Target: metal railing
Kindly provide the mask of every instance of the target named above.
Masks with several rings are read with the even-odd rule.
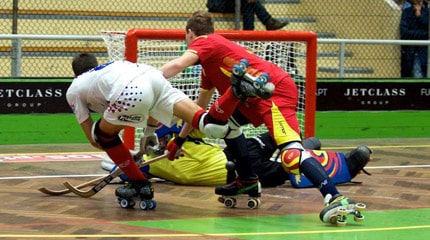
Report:
[[[0,41],[5,40],[11,40],[12,44],[11,53],[9,54],[11,61],[11,72],[10,77],[21,77],[21,68],[23,48],[22,42],[25,40],[51,40],[74,41],[98,41],[103,42],[102,36],[96,35],[33,35],[23,34],[0,34]],[[430,46],[430,40],[389,40],[353,39],[318,39],[318,45],[331,44],[339,45],[339,50],[336,54],[338,65],[338,78],[345,78],[345,70],[346,46],[348,45],[361,44],[359,45],[367,44],[390,45],[425,45]],[[430,58],[427,65],[430,70]],[[427,74],[430,74],[429,70]]]
[[[345,74],[345,50],[347,44],[373,44],[406,45],[422,45],[420,46],[426,45],[430,47],[430,40],[388,40],[356,39],[317,39],[318,44],[339,44],[340,48],[339,55],[339,78],[344,78]],[[427,78],[429,78],[430,71],[430,55],[429,53],[427,63]]]

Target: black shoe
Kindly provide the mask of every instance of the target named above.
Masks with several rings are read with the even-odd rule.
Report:
[[[281,29],[290,23],[289,22],[288,20],[282,20],[282,21],[277,19],[271,18],[266,22],[265,27],[266,25],[266,30],[277,30]]]

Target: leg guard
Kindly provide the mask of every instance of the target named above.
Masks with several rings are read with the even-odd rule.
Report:
[[[203,110],[200,110],[194,115],[192,124],[193,128],[199,129],[206,137],[211,138],[224,138],[227,134],[229,130],[229,128],[226,122],[217,121],[217,120],[213,118],[207,113]]]
[[[325,151],[307,150],[320,164],[324,169],[327,174],[332,180],[334,184],[339,184],[351,181],[351,176],[347,167],[346,159],[343,153],[339,152],[329,151]],[[314,185],[307,177],[302,174],[300,175],[294,175],[290,174],[289,176],[291,183],[294,187],[300,188],[313,187]],[[301,172],[304,173],[306,170],[302,163],[301,169],[302,168]]]
[[[338,192],[334,184],[329,177],[322,166],[308,151],[304,151],[303,146],[298,142],[294,142],[289,144],[282,149],[281,158],[282,164],[285,170],[290,173],[298,175],[298,174],[303,173],[312,183],[320,192],[324,197],[329,193],[333,195],[338,194]]]
[[[298,175],[300,174],[300,165],[302,161],[312,156],[307,152],[304,149],[302,145],[298,142],[293,142],[284,147],[281,151],[281,162],[286,172]]]

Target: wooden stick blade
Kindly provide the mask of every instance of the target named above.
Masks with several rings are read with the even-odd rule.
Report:
[[[86,198],[88,198],[96,194],[98,192],[94,192],[92,187],[91,189],[87,191],[83,191],[76,187],[75,187],[70,183],[66,181],[62,184],[71,192],[72,192],[77,195]]]
[[[115,178],[122,174],[122,170],[118,167],[116,170],[104,177],[100,178],[100,181],[96,184],[90,189],[86,191],[81,191],[78,187],[74,187],[71,183],[67,182],[67,181],[63,183],[64,186],[77,195],[86,198],[88,198],[94,195],[98,192],[100,191],[107,185]],[[144,162],[140,161],[137,163],[138,167],[141,167],[149,165],[153,163],[161,160],[167,157],[168,153],[166,151],[166,153]]]
[[[42,188],[37,189],[41,192],[48,195],[57,196],[63,195],[72,192],[68,189],[54,190],[44,187],[40,187]]]
[[[59,190],[55,190],[44,187],[40,187],[42,188],[37,189],[41,192],[45,194],[54,196],[58,196],[70,193],[72,192],[71,190],[67,188]],[[106,177],[104,176],[82,183],[74,188],[80,189],[91,186],[95,185],[101,181]]]

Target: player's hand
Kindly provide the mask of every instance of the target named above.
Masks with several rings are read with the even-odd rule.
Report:
[[[179,158],[179,157],[183,156],[182,152],[181,151],[182,146],[186,139],[178,136],[179,137],[176,137],[167,144],[166,150],[169,151],[168,158],[168,159],[172,161]]]
[[[152,154],[159,149],[159,143],[158,138],[155,132],[156,127],[148,126],[145,130],[145,131],[142,137],[141,136],[140,147],[140,151],[145,154],[147,155],[151,155]]]

